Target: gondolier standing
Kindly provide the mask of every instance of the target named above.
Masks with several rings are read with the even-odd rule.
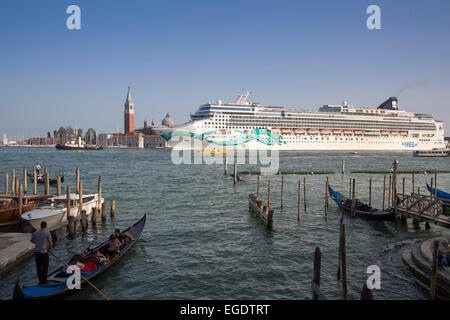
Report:
[[[33,233],[31,238],[31,242],[35,244],[35,253],[37,272],[39,280],[39,284],[43,284],[47,283],[47,278],[49,261],[49,257],[48,253],[51,249],[53,244],[51,235],[47,228],[47,224],[44,220],[41,223],[41,230],[38,230]]]
[[[36,163],[35,167],[34,167],[36,170],[36,172],[39,176],[39,172],[41,168],[41,167],[39,163]]]

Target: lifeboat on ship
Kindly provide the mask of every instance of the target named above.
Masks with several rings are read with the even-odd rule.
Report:
[[[363,131],[361,130],[354,130],[354,134],[357,135],[362,135],[363,133]]]
[[[307,133],[310,134],[318,134],[319,132],[319,130],[317,129],[307,129]]]
[[[331,130],[327,129],[321,129],[320,132],[322,135],[329,135],[331,134]]]
[[[341,135],[342,131],[339,129],[333,129],[332,132],[334,135]]]
[[[390,131],[390,134],[394,136],[396,136],[400,133],[397,131]]]
[[[305,129],[301,128],[295,128],[294,131],[295,134],[303,134],[305,133]]]
[[[408,136],[408,132],[406,131],[400,131],[400,135],[404,136]]]
[[[381,131],[381,135],[389,135],[389,131]]]
[[[344,134],[346,135],[350,135],[354,132],[351,130],[343,130]]]
[[[291,131],[291,129],[286,128],[282,128],[281,131],[283,133],[290,133]]]

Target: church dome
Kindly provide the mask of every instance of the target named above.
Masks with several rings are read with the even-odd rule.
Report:
[[[170,116],[168,112],[165,117],[162,121],[162,124],[163,126],[172,127],[174,126],[174,122],[172,118]]]

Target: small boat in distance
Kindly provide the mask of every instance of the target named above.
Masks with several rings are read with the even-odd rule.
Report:
[[[413,156],[416,157],[449,157],[450,153],[450,151],[446,149],[440,149],[434,148],[434,149],[427,151],[420,151],[418,150],[413,152]]]
[[[78,139],[73,138],[69,141],[64,144],[57,144],[54,148],[61,150],[71,150],[75,151],[86,150],[102,150],[104,146],[89,145],[85,143],[85,142],[81,140],[81,137],[78,137]]]
[[[371,220],[385,220],[394,221],[395,217],[394,211],[389,209],[387,210],[383,210],[375,209],[368,205],[363,203],[359,199],[355,199],[355,215],[359,217],[365,218]],[[352,200],[344,196],[338,192],[334,190],[330,186],[328,191],[330,196],[334,200],[341,210],[350,213],[352,212]]]
[[[140,238],[144,229],[146,221],[146,214],[139,221],[127,229],[123,231],[124,236],[129,239],[121,247],[119,252],[113,257],[103,262],[94,254],[98,251],[106,256],[109,245],[109,239],[96,247],[86,251],[82,254],[75,254],[67,264],[72,265],[77,264],[83,266],[80,271],[82,276],[86,279],[80,279],[81,289],[87,285],[86,278],[90,283],[97,278],[121,259],[136,243]],[[19,277],[16,283],[13,294],[14,300],[33,299],[54,299],[69,295],[81,290],[72,290],[67,287],[67,280],[71,274],[67,273],[67,267],[62,266],[49,274],[47,278],[47,284],[39,284],[28,286],[21,286]],[[93,267],[88,270],[83,270],[88,263]]]

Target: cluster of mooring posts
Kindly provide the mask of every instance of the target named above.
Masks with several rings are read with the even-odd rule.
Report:
[[[443,200],[438,198],[437,187],[438,176],[436,170],[430,180],[429,194],[422,194],[420,187],[415,187],[415,173],[411,172],[411,190],[409,194],[405,192],[407,177],[402,177],[401,182],[401,192],[399,192],[398,169],[399,162],[394,160],[390,174],[383,176],[382,210],[394,212],[396,223],[407,224],[407,220],[412,218],[414,228],[419,229],[421,222],[425,222],[425,229],[430,229],[430,222],[450,228],[450,219],[440,216],[444,211],[445,205],[450,205]],[[249,194],[249,209],[257,215],[269,228],[273,227],[274,214],[270,207],[271,180],[267,184],[267,203],[265,207],[260,197],[261,175],[257,176],[257,192]],[[337,271],[337,279],[342,281],[342,299],[346,300],[348,296],[346,254],[346,242],[344,218],[344,209],[340,213],[339,249]],[[320,289],[321,251],[317,246],[314,257],[314,275],[311,285],[313,299],[327,299],[325,294]],[[434,248],[432,268],[430,283],[430,298],[435,299],[436,294],[438,262],[438,245],[436,241]],[[349,199],[351,199],[351,207],[350,216],[355,217],[356,204],[359,200],[356,196],[357,182],[355,178],[349,178]],[[330,184],[328,175],[325,182],[324,211],[324,219],[328,218]],[[298,180],[297,220],[300,224],[302,191],[301,179]],[[361,294],[361,300],[373,300],[372,291],[364,284]],[[283,208],[285,186],[284,181],[284,175],[280,174],[281,178],[281,192],[280,207]],[[372,177],[368,183],[368,206],[372,208]],[[303,177],[303,206],[306,213],[306,178]],[[234,165],[233,181],[237,184],[237,166]],[[345,174],[345,163],[343,159],[342,164],[342,174]],[[226,164],[224,173],[227,174]]]
[[[272,181],[268,180],[267,195],[267,206],[263,206],[263,202],[260,198],[261,176],[262,175],[258,175],[257,180],[257,190],[256,197],[253,193],[248,195],[249,201],[249,209],[260,217],[263,222],[266,223],[269,228],[273,228],[273,223],[274,211],[270,209],[271,199],[271,182]],[[300,224],[302,191],[301,184],[301,178],[298,182],[297,211],[297,220]],[[306,213],[306,178],[303,178],[303,204],[304,210]],[[284,190],[284,177],[282,174],[281,179],[281,208],[283,208]]]
[[[80,169],[76,167],[76,194],[78,195],[75,199],[71,197],[71,186],[67,183],[66,196],[67,194],[66,205],[67,230],[69,237],[73,237],[77,231],[77,224],[80,224],[82,232],[86,232],[88,228],[88,214],[83,207],[83,182],[80,178]],[[32,193],[29,193],[27,181],[28,176],[27,168],[23,168],[23,177],[22,184],[19,178],[15,173],[15,169],[11,169],[11,189],[9,189],[9,176],[7,172],[5,175],[5,190],[4,199],[8,196],[17,197],[17,201],[19,212],[19,218],[23,213],[23,206],[28,204],[26,195],[37,195],[38,191],[37,185],[38,181],[38,175],[35,168],[32,176],[33,180],[33,188]],[[106,222],[107,212],[107,203],[102,200],[102,176],[98,177],[98,201],[90,213],[91,217],[91,224],[94,228],[97,223],[99,213],[103,222]],[[43,176],[44,180],[44,195],[50,197],[55,197],[50,192],[50,182],[48,170],[45,167]],[[61,186],[62,180],[61,176],[57,176],[56,181],[56,196],[62,196]],[[116,206],[115,199],[112,199],[110,203],[110,217],[114,219]],[[79,214],[75,214],[73,210],[78,210]]]
[[[313,271],[313,280],[311,281],[312,299],[315,300],[327,300],[326,295],[322,292],[320,288],[321,274],[321,252],[320,247],[316,247],[314,254]],[[342,266],[342,299],[347,301],[348,295],[346,267],[345,239],[345,225],[341,223],[341,229],[339,243],[339,250],[338,275],[338,281],[340,278],[341,268]],[[373,300],[373,296],[371,290],[368,288],[366,283],[364,283],[360,296],[360,300]]]

